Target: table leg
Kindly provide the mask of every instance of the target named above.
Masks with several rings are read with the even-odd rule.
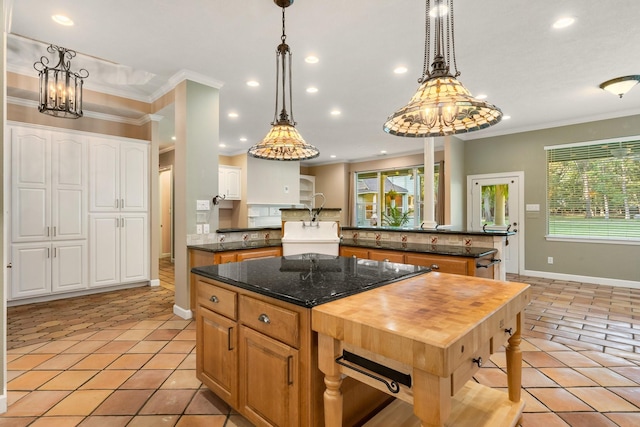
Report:
[[[515,333],[509,338],[506,350],[507,374],[509,400],[513,402],[519,402],[521,398],[522,357],[522,353],[520,348],[521,340],[522,312],[517,314],[517,325]]]
[[[323,396],[324,404],[325,427],[342,427],[343,411],[343,397],[340,389],[342,384],[340,369],[339,365],[334,361],[340,355],[340,342],[329,336],[322,334],[318,334],[318,358],[319,368],[325,375],[324,381],[326,388]]]
[[[444,426],[444,422],[449,418],[451,410],[451,379],[439,377],[414,368],[413,375],[414,413],[421,421],[423,427],[440,427]]]

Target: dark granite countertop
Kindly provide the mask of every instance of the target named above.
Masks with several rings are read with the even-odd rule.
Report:
[[[216,233],[223,234],[223,233],[240,232],[262,231],[278,230],[282,230],[280,226],[275,226],[271,227],[265,227],[243,228],[232,228],[220,229],[216,230]]]
[[[194,249],[209,252],[224,252],[229,251],[253,249],[271,247],[281,247],[281,239],[270,239],[268,240],[247,241],[215,243],[208,244],[188,245],[187,249]]]
[[[462,229],[451,229],[447,228],[433,229],[429,229],[393,227],[386,227],[382,226],[376,227],[364,227],[342,226],[343,231],[354,231],[393,232],[423,233],[432,234],[470,235],[481,235],[485,236],[489,235],[496,236],[508,236],[516,234],[512,231],[500,230],[474,231],[470,231]]]
[[[403,264],[317,254],[305,254],[292,256],[253,260],[192,268],[191,272],[196,274],[300,306],[309,308],[414,276],[429,272],[429,268]]]
[[[406,243],[386,241],[382,240],[378,241],[374,240],[350,239],[343,238],[340,243],[341,246],[360,247],[365,248],[384,249],[397,251],[423,253],[443,255],[479,258],[493,253],[497,253],[497,249],[491,248],[472,247],[448,245],[434,245],[422,243]]]

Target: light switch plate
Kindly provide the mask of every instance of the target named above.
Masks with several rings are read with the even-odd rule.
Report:
[[[201,211],[206,211],[210,210],[210,206],[208,198],[207,200],[197,200],[197,205],[196,210]]]
[[[210,225],[208,224],[204,224],[203,226],[203,230],[204,234],[209,234],[210,230]]]
[[[196,224],[196,234],[201,234],[203,233],[203,229],[202,224]]]

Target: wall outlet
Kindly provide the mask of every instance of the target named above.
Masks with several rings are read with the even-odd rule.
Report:
[[[251,233],[251,239],[256,239],[258,238],[258,234],[257,233],[253,233],[252,235]]]
[[[197,224],[196,227],[196,232],[197,234],[201,234],[203,233],[203,229],[202,224]]]
[[[289,187],[290,186],[286,185],[284,187],[284,193],[289,193]]]
[[[210,232],[210,225],[208,224],[204,224],[203,226],[203,230],[204,234],[209,234]]]
[[[548,257],[547,260],[548,264],[553,264],[554,262],[554,258],[552,257]]]
[[[195,201],[197,202],[196,210],[201,211],[206,211],[210,210],[210,206],[208,198],[207,200],[199,200]]]

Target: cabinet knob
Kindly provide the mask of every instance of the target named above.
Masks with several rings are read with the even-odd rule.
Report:
[[[482,367],[482,357],[477,357],[479,358],[473,358],[472,361],[474,363],[479,367]]]
[[[507,328],[503,330],[505,331],[504,332],[509,334],[511,336],[513,333],[513,328]]]
[[[266,324],[270,324],[270,318],[265,314],[260,314],[258,318],[259,321],[264,323]]]
[[[437,264],[433,264],[429,267],[433,270],[437,270],[439,269],[439,265]]]
[[[214,303],[219,303],[219,300],[217,296],[213,295],[214,296],[211,296],[209,300]]]

